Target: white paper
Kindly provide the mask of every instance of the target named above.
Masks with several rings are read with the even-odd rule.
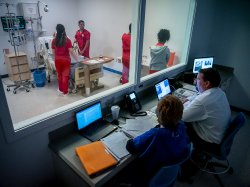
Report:
[[[122,130],[127,134],[128,134],[132,137],[135,137],[140,135],[154,127],[159,123],[151,116],[144,116],[142,117],[138,117],[134,119],[128,119],[126,120],[126,124],[122,126]]]
[[[89,60],[86,62],[90,63],[94,63],[92,64],[99,63],[99,61],[97,60]]]
[[[112,154],[119,159],[121,159],[126,156],[130,154],[129,153],[126,148],[127,141],[130,139],[122,132],[115,132],[106,137],[101,139],[101,140],[111,153]]]

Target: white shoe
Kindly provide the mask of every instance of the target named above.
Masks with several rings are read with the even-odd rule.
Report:
[[[63,94],[63,92],[59,90],[59,89],[58,87],[57,92],[59,92],[59,94]]]

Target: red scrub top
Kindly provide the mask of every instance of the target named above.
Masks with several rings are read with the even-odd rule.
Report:
[[[56,48],[55,43],[55,39],[52,40],[52,49],[55,49],[55,59],[62,57],[66,57],[70,60],[69,48],[72,48],[72,43],[70,39],[68,37],[66,43],[64,46],[59,47],[57,46]]]
[[[129,33],[124,33],[122,37],[122,50],[123,48],[122,55],[122,61],[123,65],[129,68],[130,60],[130,48],[131,38],[131,34]]]
[[[90,32],[88,30],[84,29],[83,31],[78,30],[75,35],[75,38],[78,44],[79,49],[82,50],[83,50],[83,49],[85,45],[87,40],[90,40]],[[90,58],[89,56],[90,44],[86,49],[82,55],[85,57]]]

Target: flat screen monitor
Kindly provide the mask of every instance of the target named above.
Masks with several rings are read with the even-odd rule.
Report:
[[[211,68],[213,65],[213,57],[207,57],[205,58],[200,58],[194,59],[193,72],[194,73],[198,73],[200,69],[202,69]]]
[[[162,99],[162,98],[171,93],[171,91],[168,79],[166,79],[156,84],[155,85],[156,92],[157,94],[158,100]]]
[[[22,17],[24,16],[20,16],[10,17],[2,16],[1,19],[2,26],[4,31],[15,30],[24,30],[26,27],[26,22],[24,18]]]
[[[78,130],[84,129],[86,127],[98,120],[102,119],[102,116],[101,103],[99,102],[86,108],[76,113],[76,117]]]

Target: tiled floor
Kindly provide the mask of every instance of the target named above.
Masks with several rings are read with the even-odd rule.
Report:
[[[66,97],[60,96],[57,91],[58,86],[56,77],[52,77],[50,83],[46,83],[44,87],[31,88],[30,92],[27,92],[23,89],[17,90],[17,94],[12,93],[13,87],[8,93],[6,90],[6,85],[13,83],[7,78],[3,79],[3,83],[8,104],[12,119],[14,124],[32,117],[51,111],[55,109],[80,100],[86,97],[85,95],[81,94],[81,91],[75,94],[70,94]],[[93,95],[114,87],[120,85],[119,81],[120,75],[109,72],[104,70],[104,76],[99,79],[99,83],[104,85],[104,88],[99,89],[92,92],[91,95]]]

